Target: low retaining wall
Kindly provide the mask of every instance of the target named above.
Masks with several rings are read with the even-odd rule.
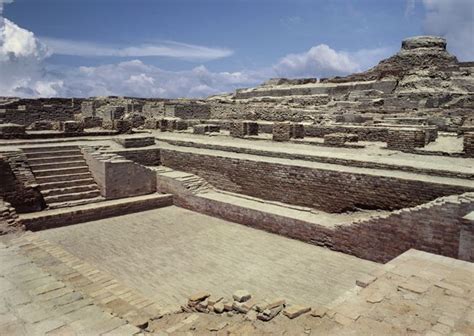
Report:
[[[81,206],[73,208],[68,208],[50,211],[46,213],[39,212],[31,216],[20,216],[20,220],[27,230],[37,231],[47,229],[65,226],[75,224],[117,216],[169,206],[173,205],[173,195],[148,195],[150,196],[138,197],[135,199],[126,199],[109,202],[103,202],[95,203],[94,206]]]
[[[468,251],[474,251],[474,231],[472,223],[468,227],[462,218],[467,212],[474,210],[474,192],[465,195],[444,197],[420,206],[404,209],[382,217],[341,225],[331,228],[307,222],[262,211],[247,208],[194,195],[175,195],[175,205],[205,214],[302,241],[377,262],[385,263],[412,248],[428,252],[468,261],[474,261],[474,255]]]

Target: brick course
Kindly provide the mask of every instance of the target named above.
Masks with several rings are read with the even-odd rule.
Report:
[[[390,177],[359,174],[282,164],[191,153],[166,149],[161,149],[161,160],[162,164],[171,168],[195,174],[204,178],[220,189],[252,196],[269,200],[315,208],[328,212],[341,212],[353,210],[357,208],[393,210],[418,205],[442,196],[462,193],[471,190],[466,187],[456,186]]]

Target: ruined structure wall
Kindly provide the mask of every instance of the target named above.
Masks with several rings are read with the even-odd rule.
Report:
[[[427,202],[438,197],[466,192],[468,188],[459,187],[426,182],[378,176],[317,169],[266,162],[228,158],[162,149],[161,154],[162,164],[171,168],[188,172],[201,176],[219,189],[243,194],[274,201],[310,207],[329,212],[342,212],[352,210],[356,208],[393,210],[413,206]]]
[[[81,107],[82,99],[54,98],[44,98],[42,99],[20,99],[5,105],[0,106],[0,110],[4,108],[3,117],[3,122],[8,123],[13,123],[28,126],[34,122],[47,120],[56,121],[75,120],[75,115],[81,113]]]
[[[26,162],[26,159],[20,150],[15,152],[8,152],[0,153],[0,197],[4,199],[4,201],[9,203],[20,213],[38,211],[45,207],[44,201],[38,189],[37,189],[35,180]]]
[[[458,202],[463,196],[451,196],[433,201],[416,207],[404,209],[383,217],[362,221],[358,223],[338,226],[333,228],[275,214],[248,208],[243,208],[237,205],[218,201],[195,195],[181,195],[175,196],[175,204],[188,209],[277,234],[377,262],[387,262],[411,248],[469,261],[474,261],[474,255],[464,253],[474,250],[474,245],[471,232],[470,240],[463,238],[464,246],[460,241],[462,216],[474,208],[472,204],[472,195],[470,202]]]

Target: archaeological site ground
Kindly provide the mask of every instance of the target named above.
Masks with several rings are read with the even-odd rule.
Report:
[[[424,36],[405,39],[397,53],[366,72],[335,78],[273,79],[259,86],[201,100],[116,97],[28,99],[0,98],[0,335],[350,335],[474,335],[474,62],[461,62],[446,50],[446,39]]]

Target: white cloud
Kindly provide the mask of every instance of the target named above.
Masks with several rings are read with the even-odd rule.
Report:
[[[474,0],[423,0],[423,4],[426,10],[426,14],[424,20],[424,30],[426,34],[437,35],[447,38],[448,45],[448,49],[454,53],[460,60],[470,61],[474,60]]]
[[[344,75],[365,70],[374,65],[383,58],[389,56],[391,49],[387,48],[364,49],[354,52],[337,51],[324,44],[320,44],[311,48],[306,52],[295,54],[290,54],[282,58],[273,68],[276,74],[280,77],[325,77],[339,75]]]
[[[405,11],[404,16],[405,14],[405,18],[412,16],[414,14],[416,5],[416,0],[406,0]]]
[[[187,71],[166,71],[154,66],[146,64],[139,60],[133,60],[114,64],[105,65],[94,67],[83,67],[69,75],[63,89],[64,94],[69,95],[93,96],[104,95],[120,95],[142,97],[202,97],[214,94],[231,91],[243,85],[257,85],[262,79],[257,74],[236,72],[232,73],[226,72],[212,72],[202,65]]]
[[[232,50],[225,48],[213,48],[202,46],[171,41],[165,41],[159,44],[146,44],[134,46],[122,47],[116,47],[92,42],[76,41],[44,37],[40,39],[50,48],[53,53],[63,55],[86,56],[102,56],[133,57],[162,56],[190,60],[204,61],[217,59],[227,57],[233,54]]]
[[[323,77],[335,75],[342,75],[365,69],[373,65],[387,53],[386,49],[361,50],[354,52],[337,51],[326,45],[318,45],[303,53],[286,55],[272,67],[252,71],[246,70],[230,72],[214,72],[202,65],[183,71],[168,71],[145,63],[141,60],[133,60],[104,65],[85,67],[57,68],[46,67],[44,61],[53,53],[86,56],[113,56],[126,57],[165,56],[198,60],[203,61],[227,56],[231,54],[231,50],[168,42],[158,45],[118,48],[91,43],[52,39],[46,39],[49,48],[37,39],[33,33],[18,26],[0,15],[0,95],[29,97],[72,96],[80,97],[114,95],[145,97],[202,97],[224,92],[233,92],[236,88],[254,86],[271,77],[281,76],[290,77]],[[6,1],[0,0],[1,7]]]
[[[49,56],[48,49],[36,39],[33,33],[19,27],[11,21],[0,16],[0,95],[41,96],[48,96],[53,95],[57,92],[52,88],[61,84],[60,80],[49,81],[44,73],[43,60]]]

